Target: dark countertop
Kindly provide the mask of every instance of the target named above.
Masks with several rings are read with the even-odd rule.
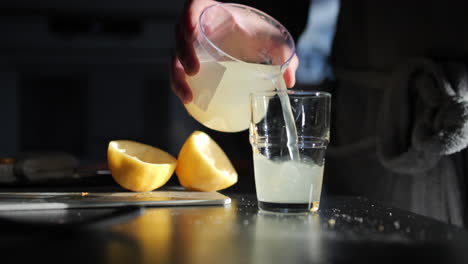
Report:
[[[300,215],[273,214],[258,212],[255,195],[226,194],[232,198],[232,204],[227,206],[146,208],[142,215],[90,229],[77,228],[76,224],[87,219],[112,212],[112,209],[84,209],[18,212],[16,216],[52,224],[39,227],[32,225],[28,227],[0,224],[0,250],[2,263],[19,263],[33,260],[42,263],[58,262],[63,263],[414,263],[468,263],[468,234],[466,230],[445,224],[425,217],[389,207],[360,197],[323,197],[320,212],[316,214]],[[67,229],[68,223],[76,223]]]

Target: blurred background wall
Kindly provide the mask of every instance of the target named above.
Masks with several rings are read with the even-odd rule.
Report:
[[[0,103],[4,120],[0,132],[1,141],[0,155],[12,155],[19,151],[41,149],[70,151],[87,159],[101,158],[107,140],[115,138],[143,139],[166,148],[171,145],[166,131],[174,124],[170,115],[173,97],[168,88],[168,60],[173,48],[172,27],[183,1],[171,1],[163,5],[156,5],[157,1],[142,1],[136,6],[127,1],[23,1],[0,3],[0,80],[1,90]]]

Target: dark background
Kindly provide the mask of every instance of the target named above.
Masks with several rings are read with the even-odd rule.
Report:
[[[30,0],[0,1],[0,111],[2,121],[0,127],[0,157],[15,157],[23,152],[40,151],[64,151],[75,155],[79,160],[81,166],[106,165],[107,142],[116,139],[127,139],[134,140],[161,148],[176,156],[183,143],[190,133],[197,129],[204,130],[218,142],[231,159],[239,174],[239,183],[230,190],[254,191],[253,170],[247,132],[229,134],[217,132],[204,128],[191,118],[171,90],[169,80],[169,64],[174,48],[173,28],[184,4],[183,0],[162,1],[154,0],[129,1],[115,0],[87,1],[69,0],[65,1],[51,0],[38,1]],[[271,4],[254,1],[237,1],[259,7],[277,17],[281,13]],[[291,22],[297,17],[305,24],[306,15],[283,17],[296,39],[301,28]],[[307,12],[308,0],[293,4],[306,6],[302,9]],[[178,184],[174,176],[170,183]]]

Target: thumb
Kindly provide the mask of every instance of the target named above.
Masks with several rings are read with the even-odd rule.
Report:
[[[294,55],[289,65],[283,75],[285,83],[288,89],[294,87],[296,79],[295,78],[295,74],[297,69],[299,65],[299,60],[297,56],[298,55]]]

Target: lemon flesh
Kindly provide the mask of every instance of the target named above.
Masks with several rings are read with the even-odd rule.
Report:
[[[200,131],[196,131],[191,134],[182,147],[179,154],[177,163],[176,172],[180,184],[187,189],[201,191],[218,191],[229,187],[236,183],[238,176],[235,169],[227,156],[215,141],[205,133]]]
[[[119,185],[128,190],[138,192],[145,192],[154,190],[164,185],[170,178],[174,172],[177,161],[172,155],[160,149],[151,146],[136,142],[127,140],[116,140],[110,142],[108,148],[108,165],[113,178]]]

